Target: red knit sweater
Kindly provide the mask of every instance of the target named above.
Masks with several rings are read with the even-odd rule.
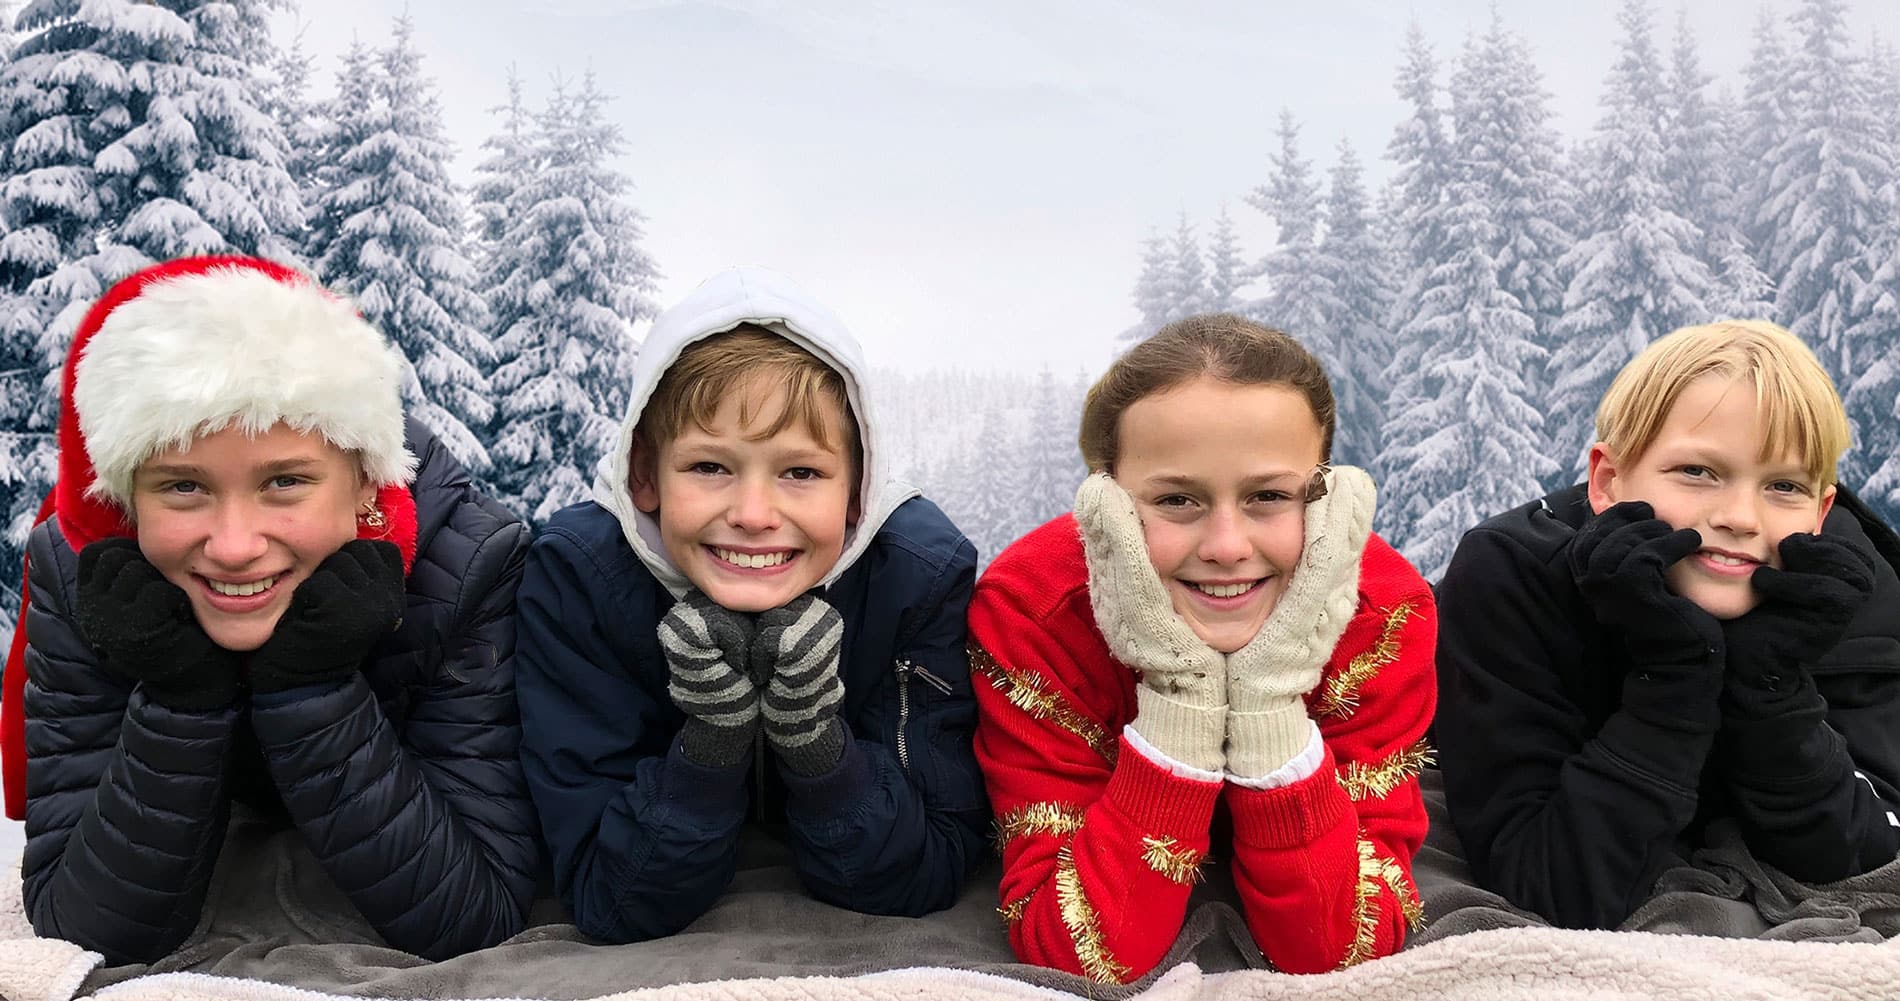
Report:
[[[1327,749],[1316,773],[1284,788],[1262,790],[1177,776],[1130,745],[1121,734],[1136,712],[1136,675],[1112,657],[1091,613],[1082,543],[1072,515],[1063,515],[1032,532],[997,557],[975,589],[968,620],[979,708],[975,746],[996,814],[1004,872],[999,896],[1014,950],[1023,961],[1074,971],[1104,982],[1125,982],[1151,970],[1183,925],[1189,892],[1210,852],[1210,826],[1217,800],[1224,799],[1233,819],[1233,841],[1213,853],[1232,872],[1253,937],[1273,966],[1287,972],[1320,972],[1392,953],[1423,915],[1410,872],[1428,825],[1416,775],[1429,753],[1422,740],[1435,708],[1435,608],[1429,586],[1403,558],[1375,534],[1362,553],[1359,606],[1307,704]]]

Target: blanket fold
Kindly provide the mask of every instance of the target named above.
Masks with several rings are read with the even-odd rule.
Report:
[[[981,872],[955,907],[922,920],[861,915],[807,898],[791,871],[786,844],[766,834],[747,840],[732,888],[713,909],[677,936],[629,945],[596,946],[580,935],[550,898],[538,902],[528,930],[498,946],[436,964],[386,947],[290,831],[241,814],[233,818],[200,926],[178,951],[152,966],[98,967],[99,957],[64,942],[29,938],[17,876],[0,889],[0,997],[22,1001],[330,1001],[343,998],[701,1001],[738,998],[852,1000],[953,993],[969,998],[1338,998],[1345,1001],[1460,997],[1566,999],[1605,996],[1715,998],[1864,998],[1900,995],[1900,950],[1884,942],[1900,932],[1900,863],[1825,887],[1801,884],[1753,859],[1734,829],[1717,824],[1690,859],[1663,874],[1651,899],[1617,933],[1558,930],[1473,884],[1449,825],[1437,772],[1426,771],[1423,782],[1433,830],[1414,867],[1430,924],[1397,956],[1331,974],[1295,978],[1268,970],[1242,919],[1229,880],[1215,876],[1198,889],[1183,929],[1158,971],[1136,984],[1113,988],[1014,961],[995,908],[996,866]]]

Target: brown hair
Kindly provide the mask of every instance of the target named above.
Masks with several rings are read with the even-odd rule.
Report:
[[[756,375],[778,380],[786,391],[787,403],[767,425],[747,433],[747,439],[762,442],[798,421],[823,448],[851,455],[855,466],[862,462],[856,424],[842,374],[788,338],[753,324],[742,324],[729,331],[710,336],[687,346],[663,375],[641,413],[635,433],[656,449],[676,438],[689,421],[707,433],[720,404],[747,379]],[[826,401],[836,404],[841,412],[845,441],[835,446],[828,434],[822,406]],[[761,415],[753,412],[754,400],[740,398],[739,425],[749,429]]]
[[[1203,375],[1238,385],[1287,384],[1305,397],[1322,432],[1321,458],[1329,461],[1334,434],[1336,405],[1328,378],[1316,357],[1288,334],[1232,314],[1202,314],[1171,323],[1118,358],[1087,393],[1078,439],[1082,455],[1091,471],[1112,471],[1119,454],[1118,424],[1122,413],[1137,401]]]
[[[1597,436],[1621,462],[1634,462],[1654,441],[1681,394],[1692,382],[1709,375],[1746,381],[1754,392],[1764,433],[1760,457],[1766,461],[1791,453],[1800,458],[1812,483],[1823,488],[1836,482],[1838,460],[1850,442],[1850,426],[1835,386],[1807,346],[1787,330],[1768,321],[1725,321],[1679,329],[1651,343],[1618,373],[1596,411]]]

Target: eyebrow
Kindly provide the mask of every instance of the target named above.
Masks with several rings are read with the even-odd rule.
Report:
[[[1665,464],[1679,464],[1686,463],[1716,467],[1721,470],[1732,465],[1728,458],[1705,446],[1691,444],[1680,447],[1680,451],[1660,451],[1659,459]],[[1798,462],[1764,461],[1757,456],[1756,460],[1767,474],[1802,479],[1805,483],[1811,478],[1806,466]]]
[[[1159,486],[1188,487],[1196,485],[1199,481],[1194,477],[1176,474],[1151,476],[1147,479],[1148,483]],[[1248,485],[1257,485],[1270,483],[1291,478],[1296,479],[1304,475],[1298,471],[1286,470],[1249,477],[1242,482]]]
[[[141,477],[157,477],[209,479],[207,469],[198,465],[182,463],[166,463],[143,467],[137,474]],[[266,476],[305,471],[322,465],[322,460],[314,455],[273,461],[256,467],[255,472]]]

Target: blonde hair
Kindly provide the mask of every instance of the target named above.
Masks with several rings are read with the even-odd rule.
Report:
[[[1119,418],[1133,403],[1204,375],[1235,385],[1278,384],[1292,388],[1306,399],[1322,432],[1321,457],[1329,460],[1335,425],[1335,401],[1326,373],[1316,357],[1288,334],[1232,314],[1202,314],[1171,323],[1118,358],[1086,394],[1078,440],[1079,447],[1089,470],[1112,472],[1119,454]]]
[[[1679,329],[1653,342],[1619,372],[1596,411],[1597,437],[1624,463],[1636,459],[1654,442],[1675,403],[1690,384],[1708,375],[1743,380],[1754,389],[1765,433],[1760,456],[1765,461],[1791,453],[1800,457],[1813,484],[1823,487],[1835,484],[1838,460],[1850,443],[1850,427],[1836,388],[1811,351],[1789,331],[1766,320],[1729,320]]]
[[[753,324],[742,324],[734,329],[702,339],[687,347],[665,372],[643,410],[635,430],[651,447],[661,447],[676,438],[689,422],[708,434],[720,404],[747,379],[758,375],[775,380],[786,390],[786,405],[763,427],[751,430],[745,437],[755,442],[770,439],[797,420],[823,448],[852,455],[855,465],[862,463],[855,419],[850,406],[843,376],[813,354],[783,336]],[[830,440],[822,405],[827,402],[837,405],[845,441],[836,445]],[[739,427],[750,428],[759,417],[752,398],[740,397]]]

